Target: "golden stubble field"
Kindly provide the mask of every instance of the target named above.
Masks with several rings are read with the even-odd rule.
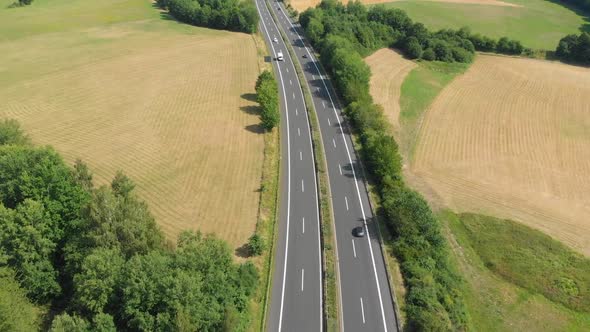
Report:
[[[521,7],[518,5],[498,0],[413,0],[418,2],[422,1],[441,2],[449,3],[466,4],[492,5],[503,6]],[[314,7],[322,1],[320,0],[290,0],[290,4],[299,11],[302,11],[310,7]],[[394,2],[403,1],[409,1],[407,0],[359,0],[365,4],[377,4]],[[340,0],[342,3],[346,4],[349,2]]]
[[[182,229],[199,229],[204,232],[214,232],[235,247],[241,246],[255,230],[263,154],[263,138],[258,129],[259,116],[252,114],[254,86],[259,70],[256,44],[250,35],[196,28],[159,18],[84,27],[60,27],[51,33],[30,33],[20,38],[16,35],[0,43],[0,118],[14,118],[20,121],[35,143],[54,146],[71,164],[77,157],[88,163],[94,174],[95,184],[108,184],[117,170],[122,170],[136,182],[139,196],[147,201],[159,224],[172,241]],[[130,11],[145,10],[158,14],[149,3],[139,4],[140,9],[130,7]]]
[[[469,211],[517,220],[547,233],[585,254],[590,256],[590,69],[531,59],[478,55],[472,67],[445,87],[424,114],[412,160],[406,160],[404,171],[406,179],[411,186],[424,194],[435,207],[448,207],[459,212]],[[383,105],[386,116],[390,119],[398,140],[404,133],[399,124],[399,105],[400,87],[406,76],[416,65],[412,62],[404,59],[394,51],[383,49],[366,58],[372,72],[371,93],[377,103]]]
[[[531,59],[479,55],[471,68],[448,85],[435,100],[425,114],[410,171],[433,190],[437,197],[430,197],[457,211],[471,211],[516,220],[543,231],[590,256],[590,69]]]

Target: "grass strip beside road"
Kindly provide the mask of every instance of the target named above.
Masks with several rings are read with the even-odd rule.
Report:
[[[303,93],[310,124],[312,136],[312,143],[314,151],[316,170],[318,174],[318,184],[320,204],[321,235],[322,243],[324,266],[324,311],[327,331],[339,331],[338,302],[338,295],[336,264],[336,257],[334,233],[334,226],[328,177],[326,169],[327,168],[319,126],[314,105],[311,97],[311,93],[299,62],[294,60],[295,69],[302,88]],[[287,49],[292,59],[298,59],[290,43],[285,42]],[[278,23],[278,19],[270,7],[268,1],[265,2],[274,20]],[[289,40],[282,29],[278,29],[284,41]]]

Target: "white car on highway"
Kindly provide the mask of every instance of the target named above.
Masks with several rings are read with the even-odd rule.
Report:
[[[278,38],[276,37],[274,37],[273,40],[274,43],[278,43]]]

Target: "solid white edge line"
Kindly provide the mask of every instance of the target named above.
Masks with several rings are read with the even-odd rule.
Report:
[[[351,166],[352,171],[355,182],[355,186],[357,191],[357,195],[360,203],[363,220],[364,225],[367,232],[367,242],[369,246],[371,257],[378,294],[383,324],[385,332],[387,332],[387,326],[385,318],[383,303],[379,281],[378,275],[377,275],[375,262],[374,255],[370,241],[370,236],[366,222],[366,215],[365,215],[357,179],[355,173],[354,166]],[[333,99],[324,79],[322,77],[322,82],[326,90],[328,96],[332,105],[333,109],[337,119],[339,119]],[[347,155],[351,165],[353,165],[349,150],[341,124],[339,123],[340,130],[343,137]],[[304,43],[304,47],[310,58],[312,58],[311,54],[307,46]],[[317,72],[321,75],[318,67],[314,60],[312,62]],[[298,31],[297,33],[301,39],[302,38]],[[290,26],[294,28],[292,24]]]
[[[352,240],[353,252],[355,259],[357,256],[355,247],[354,238]]]
[[[300,270],[302,271],[301,274],[301,290],[303,293],[304,287],[304,269]]]
[[[290,147],[289,122],[288,111],[288,107],[284,83],[282,77],[282,73],[279,65],[276,65],[279,75],[283,89],[283,94],[285,106],[285,110],[287,126],[287,159],[288,171],[287,178],[288,176],[287,191],[287,222],[285,255],[284,260],[283,275],[281,295],[281,300],[279,318],[279,325],[278,330],[280,331],[282,327],[282,320],[284,304],[284,298],[286,278],[286,272],[288,256],[289,234],[290,212],[290,184],[291,180]],[[270,40],[270,36],[267,29],[265,24],[262,24],[269,40]],[[256,6],[259,14],[262,14],[258,5],[258,1],[255,1]],[[274,46],[271,41],[271,43],[269,43],[274,54],[276,54]]]

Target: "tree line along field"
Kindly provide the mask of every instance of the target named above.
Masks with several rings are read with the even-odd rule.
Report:
[[[590,31],[590,18],[586,15],[575,12],[559,4],[544,0],[508,0],[504,1],[486,0],[440,0],[432,1],[420,0],[414,1],[400,0],[396,1],[386,0],[360,0],[366,4],[382,4],[404,10],[414,21],[422,23],[434,30],[449,28],[457,29],[464,26],[470,27],[473,32],[482,34],[497,39],[504,36],[518,40],[527,47],[537,49],[554,50],[560,38],[568,34],[577,34],[581,31]],[[318,4],[320,0],[291,0],[291,6],[300,11]]]
[[[146,201],[166,235],[173,240],[182,229],[199,229],[206,233],[214,232],[235,247],[243,245],[255,229],[262,162],[263,141],[258,124],[258,117],[250,112],[255,102],[243,97],[254,93],[254,84],[259,71],[256,45],[250,35],[192,27],[170,20],[147,0],[118,0],[92,1],[38,0],[26,8],[6,9],[12,0],[0,0],[0,118],[16,118],[37,144],[53,145],[71,164],[77,157],[88,163],[94,173],[97,185],[108,183],[117,170],[122,170],[137,183],[139,196]]]

